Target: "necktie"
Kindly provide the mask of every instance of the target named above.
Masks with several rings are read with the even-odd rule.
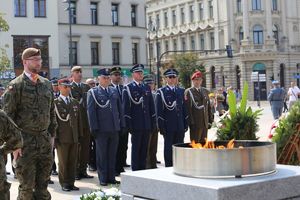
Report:
[[[108,91],[106,87],[105,90],[106,94],[108,94]]]
[[[70,102],[69,98],[67,96],[66,101],[67,106]]]

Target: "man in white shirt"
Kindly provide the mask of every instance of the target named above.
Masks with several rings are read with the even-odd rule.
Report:
[[[291,86],[288,91],[289,101],[289,110],[298,99],[298,95],[300,94],[300,90],[296,84],[294,83],[296,82],[291,82]]]

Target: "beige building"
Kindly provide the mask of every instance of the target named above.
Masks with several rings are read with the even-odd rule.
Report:
[[[182,0],[147,0],[147,25],[149,21],[158,26],[158,31],[149,34],[151,40],[149,56],[154,63],[156,60],[156,34],[158,37],[158,49],[159,55],[166,51],[187,50],[216,50],[225,49],[225,45],[231,45],[233,50],[233,58],[228,58],[225,51],[198,52],[199,58],[199,63],[205,64],[206,72],[206,87],[213,90],[223,86],[227,87],[242,88],[244,80],[249,83],[249,99],[257,99],[259,91],[261,99],[266,99],[271,86],[271,79],[275,79],[280,81],[282,87],[289,88],[289,81],[297,81],[299,86],[299,80],[295,77],[300,71],[300,16],[299,12],[300,8],[300,0]],[[260,73],[260,91],[258,86],[258,82],[255,78],[251,80],[251,76],[254,72]],[[161,59],[167,63],[169,53]]]
[[[145,6],[145,2],[138,0],[107,0],[103,1],[97,0],[75,0],[71,1],[72,41],[73,64],[83,66],[83,74],[84,78],[97,76],[96,71],[102,67],[107,67],[118,66],[122,67],[125,75],[130,76],[129,69],[136,63],[146,64],[146,43]],[[70,71],[69,60],[69,41],[70,37],[69,30],[69,20],[68,11],[65,10],[69,5],[60,0],[58,0],[58,15],[59,37],[59,63],[61,75],[69,75]]]

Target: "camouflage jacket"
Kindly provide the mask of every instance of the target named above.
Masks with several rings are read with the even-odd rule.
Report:
[[[22,132],[35,135],[47,132],[54,136],[57,125],[55,113],[54,108],[54,97],[52,91],[52,87],[50,81],[40,76],[37,82],[38,83],[34,83],[23,73],[15,79],[11,81],[7,89],[4,94],[4,98],[3,109],[14,121],[17,125],[22,131]]]

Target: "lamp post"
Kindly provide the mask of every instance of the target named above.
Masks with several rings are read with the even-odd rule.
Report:
[[[160,59],[158,43],[159,43],[158,40],[158,29],[159,29],[158,25],[151,20],[150,20],[148,24],[148,29],[149,33],[150,33],[155,33],[156,49],[157,65],[157,87],[159,87],[160,80],[159,69]],[[150,43],[150,34],[149,35],[149,43]],[[149,44],[149,48],[150,48],[150,44]],[[151,63],[150,66],[151,68]]]
[[[72,14],[71,5],[71,0],[64,0],[63,3],[68,3],[68,7],[64,10],[67,11],[68,11],[69,21],[69,65],[71,69],[73,66],[73,62],[72,47],[72,18],[74,15]]]

